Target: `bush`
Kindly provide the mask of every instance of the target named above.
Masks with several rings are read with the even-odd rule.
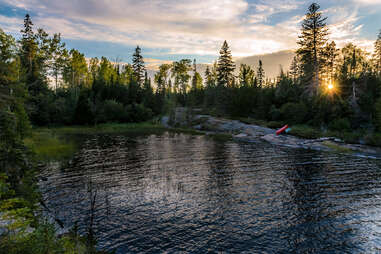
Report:
[[[381,134],[379,133],[375,134],[372,134],[366,135],[364,139],[366,144],[368,145],[375,146],[381,146]]]
[[[280,128],[284,126],[284,122],[276,121],[271,121],[267,123],[266,126],[270,128]]]
[[[304,120],[307,114],[307,107],[302,103],[287,103],[282,106],[280,110],[282,118],[285,121],[292,124],[296,124],[303,123]]]
[[[339,118],[341,119],[336,119],[332,121],[329,125],[329,129],[336,131],[345,131],[350,130],[351,127],[350,124],[349,120],[346,118]]]
[[[107,122],[122,122],[126,121],[127,117],[127,113],[123,105],[120,103],[114,100],[106,100],[105,102],[104,100],[103,111],[103,119]]]
[[[375,124],[378,130],[381,131],[381,98],[379,98],[376,103],[375,106],[375,112],[376,110],[375,119]]]
[[[281,116],[281,112],[277,107],[276,109],[275,105],[272,105],[271,110],[270,108],[270,113],[271,119],[272,121],[276,121],[280,120]]]
[[[142,122],[151,119],[153,115],[153,113],[151,109],[144,107],[144,105],[142,104],[131,104],[126,107],[127,116],[127,120],[130,122]]]
[[[343,140],[347,143],[355,144],[359,143],[362,136],[360,133],[344,132],[341,136]]]
[[[291,131],[289,133],[292,135],[298,136],[303,138],[312,139],[318,138],[322,136],[320,132],[317,130],[313,128],[306,125],[297,125],[291,127]]]

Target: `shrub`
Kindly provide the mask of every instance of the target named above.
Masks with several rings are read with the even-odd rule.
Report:
[[[103,106],[103,115],[106,122],[123,122],[126,120],[126,116],[127,114],[125,109],[123,105],[120,103],[114,100],[105,100]]]
[[[307,107],[302,103],[287,103],[282,106],[280,110],[281,114],[283,120],[289,123],[296,124],[303,123],[304,120],[307,114]]]
[[[329,125],[329,129],[337,131],[345,131],[350,130],[351,127],[350,124],[349,120],[346,118],[339,118],[341,119],[336,119],[332,121]]]
[[[355,144],[359,143],[362,136],[360,133],[344,132],[341,136],[343,140],[347,143]]]
[[[378,130],[381,131],[381,96],[377,101],[375,105],[375,112],[376,110],[375,119],[375,124]]]
[[[126,107],[127,116],[127,120],[130,122],[142,122],[151,119],[153,115],[153,113],[151,109],[144,107],[144,105],[142,104],[131,104]]]
[[[284,126],[284,122],[278,121],[271,121],[267,123],[266,126],[270,128],[280,128]]]
[[[298,136],[303,138],[312,139],[318,138],[322,136],[320,132],[317,130],[313,128],[306,125],[295,125],[297,126],[292,126],[291,129],[290,134],[293,135]]]
[[[366,144],[368,145],[377,146],[381,146],[381,134],[379,133],[375,134],[372,134],[366,135],[364,139]]]
[[[272,105],[271,110],[270,108],[270,113],[271,119],[272,121],[276,121],[280,120],[281,116],[281,112],[277,107],[276,109],[275,105]]]

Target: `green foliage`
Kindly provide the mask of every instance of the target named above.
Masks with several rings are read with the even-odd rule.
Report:
[[[137,46],[133,55],[133,64],[132,66],[134,71],[134,75],[139,86],[141,86],[143,85],[144,75],[145,70],[143,58],[141,54],[141,50],[139,46]]]
[[[34,152],[39,160],[60,160],[66,158],[70,158],[77,150],[77,145],[72,139],[70,140],[67,138],[58,135],[48,129],[40,129],[33,131],[31,136],[24,139],[24,142],[27,147]]]
[[[329,125],[329,129],[336,131],[347,131],[351,128],[349,120],[346,118],[341,118],[339,119],[334,119]]]
[[[290,134],[293,135],[304,138],[309,139],[313,139],[318,138],[322,136],[321,132],[317,130],[316,129],[306,125],[293,125],[291,128]]]
[[[381,96],[377,101],[375,105],[375,124],[378,130],[381,131]]]
[[[381,134],[379,133],[373,133],[375,134],[370,134],[366,135],[364,139],[366,144],[369,145],[376,146],[380,147],[381,145]]]
[[[303,123],[306,118],[307,114],[307,108],[304,103],[287,103],[283,105],[282,106],[280,110],[282,118],[285,122],[287,122],[291,124],[298,124]]]
[[[127,113],[123,105],[123,104],[120,103],[114,100],[107,100],[103,102],[103,122],[123,122],[127,120]]]
[[[282,115],[281,111],[277,108],[276,107],[275,105],[272,105],[269,113],[270,115],[271,120],[272,120],[276,121],[281,119],[281,115]]]
[[[284,122],[280,121],[269,121],[271,122],[267,122],[266,125],[267,127],[271,128],[275,128],[275,129],[283,127],[285,124]]]
[[[151,109],[144,107],[144,105],[142,104],[131,104],[133,105],[128,105],[126,109],[127,113],[127,118],[129,122],[141,122],[146,121],[152,118],[153,114]]]
[[[234,61],[233,63],[231,52],[227,43],[225,39],[220,51],[220,55],[218,60],[217,71],[217,85],[221,87],[228,87],[233,85],[234,81],[234,77],[233,73],[235,68]]]
[[[94,119],[94,117],[93,113],[89,99],[89,91],[85,90],[82,90],[80,94],[75,112],[74,118],[74,122],[78,124],[89,124],[93,123]]]
[[[301,62],[301,66],[304,84],[306,93],[310,95],[316,95],[318,90],[319,84],[319,75],[321,67],[322,60],[321,60],[323,52],[324,46],[327,40],[328,31],[326,23],[327,18],[323,18],[321,12],[319,11],[320,7],[317,3],[312,3],[309,7],[307,12],[305,18],[302,23],[301,36],[300,34],[298,43],[300,47],[297,51],[298,56]]]

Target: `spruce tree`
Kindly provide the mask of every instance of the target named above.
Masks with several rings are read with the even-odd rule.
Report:
[[[229,87],[233,85],[234,81],[234,75],[235,65],[232,59],[232,57],[231,52],[227,43],[226,40],[225,40],[220,51],[220,55],[218,60],[217,69],[217,85],[220,87]]]
[[[239,82],[241,87],[246,87],[253,86],[254,84],[255,74],[251,67],[250,66],[245,64],[241,64],[240,67],[239,78]]]
[[[297,51],[297,53],[300,58],[302,64],[302,68],[304,81],[306,85],[306,91],[311,95],[316,94],[318,90],[320,82],[319,79],[319,75],[321,64],[321,57],[324,46],[327,40],[328,30],[326,23],[327,18],[323,18],[321,12],[319,12],[320,6],[316,3],[312,3],[309,7],[305,18],[302,23],[302,30],[299,39],[298,43],[300,47]]]
[[[208,65],[207,68],[206,68],[204,76],[205,76],[205,87],[214,87],[215,83],[215,82],[212,72],[211,73],[210,69]]]
[[[138,84],[141,88],[142,84],[143,86],[145,69],[143,58],[141,54],[141,50],[139,46],[137,46],[133,55],[133,64],[132,64],[134,72],[134,75]]]
[[[197,81],[196,74],[198,74],[197,71],[196,63],[196,59],[194,59],[193,64],[193,70],[192,85],[192,90],[196,90],[197,88]]]
[[[298,56],[296,56],[298,55],[294,56],[292,61],[291,63],[290,70],[289,72],[290,76],[294,82],[298,82],[297,81],[300,77],[300,62]]]
[[[33,24],[29,14],[26,14],[24,21],[24,29],[20,31],[22,34],[22,38],[20,42],[21,46],[20,53],[20,57],[21,67],[24,74],[24,79],[26,83],[29,90],[30,90],[30,87],[38,78],[36,74],[36,67],[34,63],[38,52],[38,47],[33,30]]]
[[[259,59],[259,63],[257,71],[257,80],[259,87],[261,87],[262,88],[264,84],[265,78],[265,73],[263,67],[262,61],[260,60]]]

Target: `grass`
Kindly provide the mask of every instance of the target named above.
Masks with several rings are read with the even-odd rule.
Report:
[[[92,134],[102,134],[125,133],[138,133],[136,134],[155,133],[162,132],[167,130],[166,128],[160,125],[147,122],[141,123],[110,123],[100,124],[93,126],[68,126],[48,128],[55,133],[60,134],[85,134],[83,135]]]
[[[25,145],[36,153],[37,159],[42,161],[59,160],[70,158],[78,149],[79,145],[78,142],[79,136],[99,134],[120,134],[137,135],[160,134],[166,131],[178,133],[184,133],[192,135],[204,135],[204,133],[190,128],[171,128],[169,129],[161,125],[148,122],[141,123],[130,123],[126,124],[116,123],[111,123],[101,124],[94,126],[68,126],[45,128],[37,128],[33,130],[32,135],[24,140]]]
[[[325,141],[321,143],[328,147],[337,152],[344,153],[350,153],[354,152],[350,149],[346,147],[341,146],[329,141]]]
[[[319,138],[325,136],[322,132],[316,129],[306,125],[292,125],[291,127],[290,125],[291,131],[288,133],[295,136],[304,138],[309,139],[314,139]]]
[[[24,140],[25,145],[35,153],[38,159],[44,161],[55,160],[59,160],[71,157],[77,150],[77,144],[72,140],[56,135],[53,131],[46,129],[38,129],[33,131],[32,135]]]

